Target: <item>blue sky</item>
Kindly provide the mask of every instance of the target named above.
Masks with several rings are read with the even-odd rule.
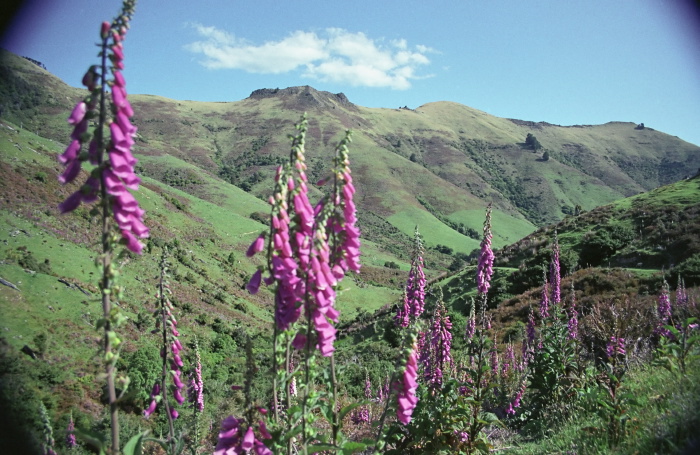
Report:
[[[413,1],[409,0],[283,1],[185,0],[140,0],[125,44],[127,85],[130,93],[148,93],[176,99],[208,101],[239,101],[256,89],[309,85],[321,90],[345,93],[352,102],[366,107],[416,107],[431,101],[455,101],[497,116],[562,124],[597,124],[612,121],[644,122],[648,126],[700,145],[700,17],[692,2],[681,0],[493,0]],[[95,47],[100,21],[112,19],[121,4],[115,1],[75,0],[29,0],[4,34],[0,46],[39,61],[69,84],[77,87],[86,68],[97,61]]]

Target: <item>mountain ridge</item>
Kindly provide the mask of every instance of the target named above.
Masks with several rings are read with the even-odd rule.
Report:
[[[350,153],[358,189],[359,209],[379,216],[408,236],[417,224],[435,232],[436,238],[426,240],[432,248],[442,243],[467,253],[479,244],[463,232],[480,230],[482,207],[493,202],[495,211],[512,228],[494,239],[497,245],[513,242],[540,226],[560,220],[579,206],[586,210],[678,180],[700,167],[700,148],[650,128],[638,129],[635,123],[612,122],[601,125],[560,126],[547,123],[503,118],[451,101],[430,102],[415,108],[367,108],[354,104],[343,94],[320,91],[308,86],[258,90],[243,100],[230,102],[178,101],[152,95],[130,95],[136,114],[132,122],[139,127],[136,152],[141,160],[140,170],[157,179],[182,173],[197,182],[206,176],[239,186],[257,198],[266,200],[276,164],[286,156],[289,145],[287,136],[302,113],[308,112],[307,158],[312,179],[323,178],[334,144],[348,128],[355,133]],[[0,76],[0,113],[15,123],[57,141],[64,141],[69,132],[64,115],[85,91],[70,87],[30,62],[5,51],[0,56],[4,76]],[[192,183],[184,189],[202,195],[216,191],[203,183]],[[526,134],[535,134],[543,148],[534,151],[525,144]]]

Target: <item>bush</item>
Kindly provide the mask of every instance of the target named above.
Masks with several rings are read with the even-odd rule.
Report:
[[[535,151],[536,151],[542,148],[542,146],[535,136],[531,133],[528,133],[526,137],[525,144],[530,148]]]

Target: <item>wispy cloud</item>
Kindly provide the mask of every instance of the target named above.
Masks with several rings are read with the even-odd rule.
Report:
[[[203,55],[202,65],[211,69],[238,69],[253,73],[272,74],[300,71],[303,76],[323,81],[348,84],[355,86],[386,87],[400,90],[410,88],[412,80],[430,76],[418,74],[419,69],[430,64],[427,55],[436,51],[424,45],[410,46],[404,39],[388,42],[372,39],[361,33],[355,33],[332,27],[319,34],[314,32],[296,31],[281,40],[262,44],[254,44],[217,28],[194,24],[195,29],[202,39],[187,45],[186,49],[194,53]]]

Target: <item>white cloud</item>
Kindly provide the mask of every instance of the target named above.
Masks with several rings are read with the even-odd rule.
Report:
[[[313,32],[295,31],[282,40],[255,45],[216,28],[195,24],[194,28],[202,39],[187,45],[186,49],[194,53],[203,55],[202,65],[211,69],[240,69],[251,73],[276,74],[300,70],[303,76],[319,80],[350,84],[354,86],[387,87],[400,90],[409,88],[412,80],[430,76],[417,76],[419,67],[431,64],[426,54],[437,52],[427,46],[419,45],[411,48],[404,39],[394,40],[387,44],[382,40],[372,40],[362,32],[354,33],[336,28],[326,29],[321,36]]]

